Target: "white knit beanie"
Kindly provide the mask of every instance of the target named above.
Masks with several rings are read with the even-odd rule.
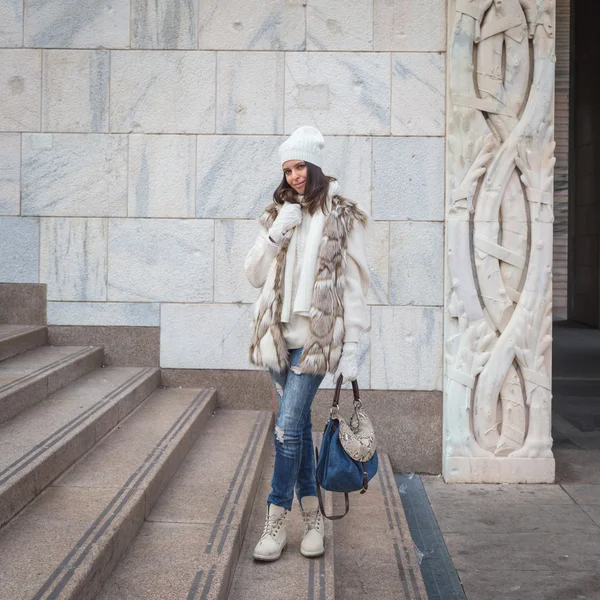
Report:
[[[302,126],[294,131],[279,148],[280,160],[282,165],[289,160],[303,160],[322,168],[323,158],[322,151],[324,147],[324,139],[321,133],[317,128],[310,126]]]

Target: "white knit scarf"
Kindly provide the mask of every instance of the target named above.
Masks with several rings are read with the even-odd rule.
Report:
[[[312,301],[318,254],[325,222],[325,214],[319,208],[312,217],[304,251],[301,270],[293,306],[293,312],[309,317]],[[292,301],[292,287],[296,256],[297,230],[294,229],[286,257],[283,298],[281,322],[289,323],[291,315]],[[332,181],[329,186],[327,204],[327,210],[331,209],[331,197],[338,193],[339,185],[337,181]]]

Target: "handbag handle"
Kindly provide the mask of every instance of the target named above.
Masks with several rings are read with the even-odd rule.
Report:
[[[339,408],[339,402],[343,380],[343,374],[340,374],[337,381],[332,404],[332,408]],[[352,386],[354,398],[354,402],[360,402],[359,393],[359,389],[357,381],[353,379]]]
[[[323,500],[321,487],[315,472],[315,477],[319,507],[322,515],[326,518],[330,520],[337,520],[341,519],[348,514],[349,510],[349,497],[348,493],[344,493],[345,499],[345,510],[344,514],[340,515],[327,515],[325,509]],[[315,446],[316,461],[318,465],[318,459],[319,455],[318,450]]]

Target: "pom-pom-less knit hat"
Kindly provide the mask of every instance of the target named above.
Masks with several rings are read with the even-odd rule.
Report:
[[[279,148],[280,160],[282,164],[289,160],[303,160],[322,168],[323,158],[322,152],[325,143],[322,134],[317,128],[310,126],[302,126],[294,131],[288,138]]]

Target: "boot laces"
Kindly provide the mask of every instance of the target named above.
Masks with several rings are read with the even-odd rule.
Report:
[[[266,520],[263,531],[262,537],[269,535],[275,538],[281,528],[285,517],[285,512],[283,516],[278,517],[274,515],[269,515]]]
[[[320,529],[322,522],[322,515],[319,508],[312,511],[306,511],[302,510],[302,515],[305,527],[305,533],[312,529]]]

